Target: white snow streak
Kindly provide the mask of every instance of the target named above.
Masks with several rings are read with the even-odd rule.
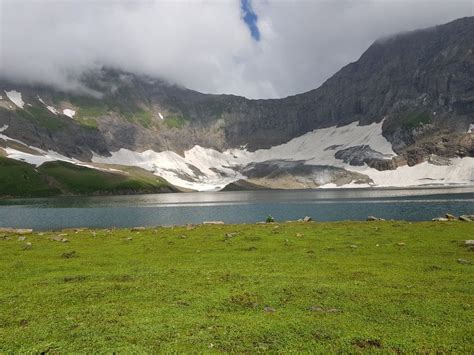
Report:
[[[41,97],[37,96],[38,100],[51,112],[56,115],[60,112],[58,111],[52,106],[47,105],[42,99]]]
[[[22,108],[23,108],[25,103],[24,102],[22,99],[22,97],[21,93],[14,90],[10,91],[5,91],[5,92],[7,96],[17,107]]]
[[[69,158],[62,155],[54,151],[50,150],[46,151],[26,144],[19,140],[11,138],[3,134],[0,134],[0,139],[6,141],[10,141],[18,143],[34,151],[35,154],[25,152],[9,147],[3,148],[6,153],[7,157],[13,159],[21,161],[37,166],[39,166],[46,162],[53,161],[63,161],[80,166],[87,167],[93,169],[105,171],[121,171],[116,169],[110,168],[102,168],[85,163],[73,158]],[[5,125],[0,130],[1,133],[9,126]]]
[[[0,126],[0,132],[4,132],[7,128],[8,129],[9,126],[5,124],[5,126],[4,124],[1,128]]]
[[[161,113],[160,111],[159,113],[158,113],[161,120],[165,119],[164,118],[162,114]]]

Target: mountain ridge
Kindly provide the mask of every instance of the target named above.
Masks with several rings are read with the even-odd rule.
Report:
[[[287,144],[293,140],[315,130],[350,126],[355,122],[362,126],[381,124],[380,135],[391,144],[393,156],[383,157],[363,140],[358,143],[342,142],[341,151],[335,151],[335,165],[341,158],[351,170],[355,161],[377,170],[394,170],[403,165],[414,166],[423,162],[444,161],[435,157],[453,159],[474,156],[473,139],[469,132],[474,121],[474,17],[467,17],[439,26],[397,35],[374,42],[356,62],[348,64],[314,90],[280,99],[247,99],[242,96],[205,94],[144,76],[139,76],[112,69],[106,69],[85,75],[83,80],[89,89],[102,93],[102,98],[62,92],[39,86],[17,85],[0,81],[1,92],[6,94],[0,101],[0,127],[7,127],[2,134],[45,151],[55,151],[63,156],[89,162],[96,156],[109,157],[121,149],[137,152],[174,152],[183,157],[197,145],[220,153],[245,146],[250,153]],[[7,95],[14,91],[25,104],[21,107],[16,105]],[[6,141],[0,140],[0,146],[7,147]]]

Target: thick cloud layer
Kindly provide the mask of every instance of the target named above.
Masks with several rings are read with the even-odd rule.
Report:
[[[52,84],[64,89],[78,89],[77,77],[83,72],[103,65],[166,79],[203,92],[216,93],[232,93],[254,98],[287,96],[315,88],[344,65],[357,59],[375,39],[392,34],[447,22],[456,18],[473,15],[473,2],[469,0],[321,0],[308,1],[255,0],[251,3],[256,14],[260,40],[256,41],[243,19],[240,0],[210,1],[191,0],[185,1],[54,0],[0,0],[0,77],[23,82]]]

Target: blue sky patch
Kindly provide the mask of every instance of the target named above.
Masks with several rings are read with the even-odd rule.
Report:
[[[241,3],[242,17],[244,21],[247,25],[250,31],[251,35],[254,40],[259,41],[260,39],[260,32],[258,28],[257,23],[258,17],[253,10],[251,0],[241,0]]]

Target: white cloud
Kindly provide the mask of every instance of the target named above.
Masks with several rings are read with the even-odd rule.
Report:
[[[261,42],[253,42],[248,29],[242,20],[239,0],[213,1],[162,1],[54,0],[0,0],[0,77],[26,82],[42,82],[70,89],[78,88],[76,78],[85,70],[104,65],[164,78],[203,92],[240,94],[250,97],[275,97],[293,94],[315,88],[342,66],[357,59],[370,43],[379,37],[394,33],[442,23],[464,16],[472,16],[472,4],[470,0],[376,0],[254,1],[253,7],[259,17],[258,24],[261,34]]]

